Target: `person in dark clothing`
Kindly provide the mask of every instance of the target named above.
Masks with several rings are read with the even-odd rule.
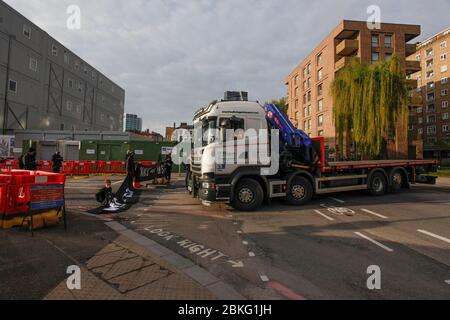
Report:
[[[24,161],[24,166],[25,170],[28,170],[33,171],[37,170],[36,151],[35,152],[34,148],[30,148],[28,152],[25,156]]]
[[[165,178],[168,183],[169,185],[171,180],[171,175],[173,163],[172,159],[170,154],[167,154],[165,158],[164,162]]]
[[[103,188],[99,190],[96,194],[96,198],[97,202],[102,203],[100,204],[104,207],[108,207],[113,197],[112,189],[111,184],[111,180],[107,179],[106,181],[105,179],[105,184]]]
[[[60,173],[60,170],[62,166],[63,158],[60,154],[60,153],[58,150],[52,157],[52,169],[53,173]]]
[[[187,191],[189,187],[189,181],[191,177],[190,167],[190,163],[189,165],[188,163],[184,165],[185,171],[185,185]]]
[[[18,159],[18,165],[20,170],[23,170],[25,168],[24,161],[24,155],[20,155],[20,157]]]

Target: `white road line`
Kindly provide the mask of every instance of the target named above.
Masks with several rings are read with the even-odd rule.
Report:
[[[447,280],[444,282],[450,285],[450,280]]]
[[[346,202],[342,200],[337,198],[331,197],[328,198],[342,204]]]
[[[367,240],[380,247],[389,252],[393,252],[394,250],[388,247],[373,239],[359,232],[355,232],[355,234]]]
[[[254,252],[250,252],[248,253],[250,257],[255,257],[256,256]]]
[[[261,280],[264,282],[269,282],[269,278],[265,275],[260,275]]]
[[[430,232],[423,230],[422,230],[418,229],[420,230],[416,230],[421,233],[435,238],[445,242],[450,243],[450,239],[446,238]]]
[[[314,210],[315,212],[316,213],[329,220],[330,221],[334,221],[334,219],[324,214],[320,211],[318,210]]]
[[[242,234],[243,232],[240,230],[237,231],[238,234]]]
[[[247,246],[249,243],[246,241],[242,241],[243,244]]]
[[[389,218],[385,216],[369,210],[365,209],[360,209],[363,211],[367,213],[378,217],[384,219],[389,219]]]

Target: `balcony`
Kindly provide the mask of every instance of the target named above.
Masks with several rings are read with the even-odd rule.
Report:
[[[410,74],[421,71],[421,68],[420,61],[413,61],[407,60],[405,64],[406,74]]]
[[[346,56],[338,60],[335,64],[335,71],[337,71],[343,67],[353,59],[360,59],[357,57],[352,57]]]
[[[412,55],[416,53],[417,49],[416,48],[416,44],[406,44],[405,49],[405,53],[407,57]]]
[[[413,92],[411,96],[410,102],[410,106],[413,107],[423,107],[423,99],[422,95],[419,94],[415,92]]]
[[[415,79],[409,79],[405,81],[407,82],[406,83],[409,89],[412,90],[417,89],[418,85],[418,81]]]
[[[346,56],[354,54],[358,49],[359,47],[358,40],[351,40],[347,39],[342,41],[336,46],[336,53],[337,55]]]

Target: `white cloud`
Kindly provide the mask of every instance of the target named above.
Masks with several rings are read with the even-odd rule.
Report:
[[[248,90],[252,99],[264,101],[285,95],[284,79],[293,68],[310,51],[343,19],[367,19],[366,9],[373,1],[350,0],[344,1],[324,0],[320,1],[272,0],[111,0],[7,0],[6,2],[115,81],[126,90],[126,112],[139,113],[144,119],[144,126],[162,132],[166,125],[170,126],[173,122],[190,121],[195,110],[202,105],[222,95],[223,91],[230,89]],[[379,1],[383,21],[421,24],[424,37],[445,28],[450,5],[447,0],[424,1]],[[82,9],[82,28],[78,31],[69,31],[66,27],[66,8],[74,3]]]

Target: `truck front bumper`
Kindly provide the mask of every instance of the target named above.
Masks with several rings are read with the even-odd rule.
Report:
[[[230,200],[231,185],[219,185],[212,181],[199,181],[198,197],[203,201],[214,202],[225,202]]]

